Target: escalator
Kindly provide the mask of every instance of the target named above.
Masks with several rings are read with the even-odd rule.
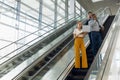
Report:
[[[94,55],[93,57],[90,47],[88,46],[86,50],[87,54],[88,62],[88,68],[86,69],[82,69],[82,68],[78,70],[77,70],[74,68],[72,69],[68,75],[65,80],[84,80],[84,78],[86,75],[86,74],[88,71],[94,59]],[[109,16],[105,22],[104,25],[105,28],[103,33],[101,34],[103,35],[102,38],[104,39],[110,27],[115,16],[113,15],[114,16]]]
[[[70,36],[62,43],[47,55],[43,60],[39,62],[25,73],[26,74],[22,74],[24,75],[22,76],[18,79],[16,80],[40,80],[43,76],[43,75],[47,73],[47,71],[48,71],[56,64],[59,59],[61,59],[61,57],[63,57],[68,50],[72,47],[73,43],[73,35]],[[69,46],[65,46],[68,45],[69,44]]]
[[[73,45],[73,37],[72,32],[75,27],[74,25],[73,27],[68,30],[69,31],[63,32],[67,34],[66,35],[64,34],[60,35],[66,37],[60,41],[59,42],[58,44],[57,42],[57,46],[52,47],[51,51],[48,51],[48,54],[46,51],[47,55],[43,58],[41,58],[41,60],[36,61],[38,60],[33,61],[35,62],[35,66],[33,63],[29,66],[27,68],[28,68],[26,72],[26,68],[25,71],[21,71],[23,72],[21,73],[15,78],[12,80],[32,80],[30,79],[34,78],[35,75],[41,72],[41,75],[45,75],[43,74],[46,73],[59,59],[65,54],[68,49],[69,51],[69,47],[70,49],[72,45]],[[65,48],[67,44],[70,44],[68,43],[72,43],[71,45],[67,46],[67,48]]]
[[[44,80],[44,76],[48,71],[52,69],[52,68],[65,54],[70,48],[71,50],[72,44],[73,46],[73,42],[72,38],[73,39],[72,35],[69,37],[62,43],[52,51],[42,60],[35,65],[26,72],[19,78],[16,79],[19,80]],[[85,76],[93,61],[93,57],[92,53],[88,47],[87,49],[87,53],[90,53],[88,54],[87,55],[88,59],[89,67],[88,69],[81,69],[77,70],[73,68],[70,73],[67,77],[66,80],[83,80]],[[111,25],[113,18],[114,20],[114,17],[113,16],[110,16],[109,17],[106,21],[105,23],[108,22],[109,24],[109,25]],[[108,31],[110,26],[106,25],[104,24],[106,32],[107,31]],[[112,17],[112,20],[108,21],[110,20],[108,19],[111,19],[111,17]],[[68,44],[70,44],[69,46],[68,48]],[[104,34],[106,34],[105,32]],[[53,80],[55,80],[54,78]]]

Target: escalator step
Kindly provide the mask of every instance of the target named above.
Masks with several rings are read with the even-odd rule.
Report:
[[[46,61],[42,61],[40,65],[43,66],[46,64]]]
[[[24,76],[23,75],[22,80],[28,80],[28,77]]]
[[[56,49],[52,52],[55,54],[59,52],[61,50]]]
[[[94,56],[94,55],[89,53],[88,55],[87,53],[87,58],[95,57]]]
[[[36,70],[36,71],[40,69],[40,66],[36,66],[35,65],[34,70]]]
[[[93,58],[88,58],[88,63],[92,63],[93,62]]]
[[[56,54],[56,50],[51,51],[54,53],[52,54]]]
[[[80,75],[85,76],[88,70],[89,69],[74,69],[70,72],[74,75]]]
[[[67,76],[68,77],[64,80],[84,80],[84,76],[78,76],[71,75]]]
[[[72,75],[68,75],[66,79],[64,80],[74,80]]]
[[[61,48],[60,46],[55,49],[60,50],[61,50],[62,46]]]
[[[33,80],[39,80],[43,77],[41,76],[35,76],[37,77]]]
[[[45,61],[49,61],[51,59],[49,57],[45,57],[44,59]]]
[[[30,57],[31,56],[30,53],[27,53],[22,55],[25,57]]]
[[[47,56],[52,57],[56,54],[52,53],[51,53]]]
[[[73,80],[84,80],[84,76],[75,76],[74,75]]]
[[[34,75],[36,71],[29,71],[28,74],[29,76],[33,76]]]

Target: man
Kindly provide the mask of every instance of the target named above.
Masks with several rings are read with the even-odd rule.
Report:
[[[88,12],[88,18],[85,23],[84,25],[88,25],[88,23],[92,17],[93,12],[92,14],[92,12]]]
[[[90,23],[88,23],[91,29],[91,33],[92,47],[92,52],[94,56],[98,53],[97,52],[99,49],[101,45],[102,41],[101,37],[99,24],[97,18],[98,17],[94,14],[92,14],[92,19],[88,22]]]
[[[88,18],[85,23],[84,25],[88,25],[89,22],[92,18],[92,14],[94,14],[92,12],[88,12]],[[91,33],[91,32],[88,33],[90,41],[89,49],[93,48],[90,46],[92,46]]]

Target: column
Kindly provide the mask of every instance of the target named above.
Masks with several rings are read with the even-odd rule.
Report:
[[[55,0],[54,7],[55,5],[54,10],[54,28],[57,28],[57,0]]]
[[[38,17],[39,22],[38,27],[39,25],[38,29],[41,29],[42,23],[42,12],[43,4],[43,0],[39,0],[39,19]]]
[[[17,10],[16,16],[16,20],[19,21],[20,19],[20,12],[21,0],[17,0],[17,5],[16,12]]]
[[[68,12],[68,0],[65,0],[65,20],[67,23],[68,19],[68,15],[69,17]]]
[[[19,25],[20,17],[20,10],[21,4],[21,0],[15,0],[17,1],[16,14],[16,24],[15,24],[17,31],[17,39],[20,39],[21,37],[21,33],[19,29],[20,25],[19,27],[20,23]],[[17,43],[23,43],[23,45],[25,41],[23,40],[18,41],[20,42],[16,42],[17,48],[18,48],[21,46]],[[24,34],[24,33],[23,32],[23,34]],[[19,52],[19,51],[18,50],[18,52]]]
[[[76,12],[75,9],[75,0],[69,0],[70,4],[70,14],[72,14],[72,17],[75,17],[76,14],[74,13]]]

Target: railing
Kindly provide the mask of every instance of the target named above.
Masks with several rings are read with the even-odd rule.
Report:
[[[52,29],[48,31],[48,32],[43,34],[39,36],[37,36],[31,40],[25,43],[25,44],[14,50],[9,53],[5,53],[4,49],[5,50],[6,50],[12,46],[15,44],[13,43],[16,43],[24,39],[25,39],[29,38],[33,36],[32,34],[34,34],[40,31],[41,30],[38,30],[20,39],[8,45],[7,45],[0,49],[1,53],[3,49],[4,54],[0,59],[1,59],[11,54],[12,53],[14,53],[18,51],[19,52],[23,50],[28,47],[28,46],[26,48],[26,45],[30,44],[29,45],[30,46],[31,45],[36,42],[40,40],[37,40],[43,36],[44,38],[46,34],[48,35],[49,34],[55,30],[61,27],[66,24],[66,22],[62,22],[64,23],[59,24],[57,28],[56,29]],[[74,17],[70,19],[67,21],[68,23],[72,21],[77,19],[78,17],[79,19],[79,16],[75,18]],[[24,49],[20,49],[23,48],[24,47]],[[35,41],[35,42],[34,43],[34,41]]]
[[[101,21],[101,24],[105,24],[102,22],[106,22],[103,20],[106,16],[111,15],[112,15],[111,10],[109,7],[107,7],[103,9],[104,10],[97,14],[97,16],[100,23]]]
[[[94,12],[96,14],[101,13],[102,10],[103,12],[104,8],[102,8],[98,9],[98,10]]]
[[[93,62],[91,65],[91,66],[84,80],[102,80],[102,76],[103,77],[107,62],[108,62],[108,59],[113,46],[115,45],[114,42],[115,40],[116,42],[116,31],[115,31],[119,26],[117,28],[118,23],[119,25],[120,16],[119,18],[120,14],[119,15],[120,11],[120,8],[119,11],[117,13],[116,17],[114,19],[114,21],[113,21],[111,26],[102,44]],[[110,10],[109,8],[108,10]],[[104,14],[107,12],[103,11],[106,12]],[[111,16],[111,13],[110,14]]]

